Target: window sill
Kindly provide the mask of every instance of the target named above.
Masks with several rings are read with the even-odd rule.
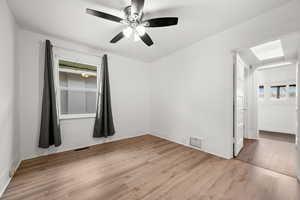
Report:
[[[60,120],[76,119],[92,118],[95,118],[96,116],[96,114],[67,114],[63,115],[60,115]]]

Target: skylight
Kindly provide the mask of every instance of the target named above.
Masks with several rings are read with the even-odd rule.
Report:
[[[260,45],[250,48],[251,50],[260,61],[267,60],[269,59],[283,57],[284,55],[283,49],[282,48],[282,44],[280,40],[275,40],[277,41],[273,41]]]

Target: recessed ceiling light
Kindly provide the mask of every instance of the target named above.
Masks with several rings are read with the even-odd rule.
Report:
[[[266,65],[264,65],[258,68],[258,70],[266,69],[269,68],[273,68],[277,67],[284,66],[292,64],[292,62],[279,62],[281,63],[277,63]]]
[[[273,41],[260,45],[250,48],[251,50],[260,61],[267,60],[269,59],[283,57],[284,55],[283,49],[282,48],[282,44],[280,40],[275,40],[277,41]]]

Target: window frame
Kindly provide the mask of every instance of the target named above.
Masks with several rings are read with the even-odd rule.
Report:
[[[89,61],[88,59],[83,59],[79,60],[72,57],[67,56],[63,56],[55,53],[54,56],[54,81],[56,97],[56,102],[58,110],[58,115],[60,120],[73,119],[96,118],[96,111],[95,109],[95,113],[91,113],[73,114],[62,114],[61,111],[61,89],[60,85],[59,72],[64,72],[77,74],[81,74],[83,73],[92,75],[96,75],[97,80],[96,85],[97,83],[96,89],[85,89],[81,91],[91,91],[96,92],[96,104],[97,102],[98,95],[100,92],[100,67],[99,63]],[[96,68],[96,73],[91,72],[87,72],[78,70],[78,71],[67,69],[60,69],[59,62],[61,60],[83,64],[90,65],[97,67]]]

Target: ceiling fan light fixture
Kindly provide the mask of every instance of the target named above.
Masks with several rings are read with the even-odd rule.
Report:
[[[143,36],[146,32],[146,28],[144,26],[140,25],[136,27],[136,32],[137,32],[139,36]]]
[[[140,37],[138,33],[135,33],[134,36],[134,42],[137,42],[141,40]]]
[[[130,27],[125,27],[127,28],[123,29],[123,34],[126,36],[124,37],[130,38],[131,35],[133,31],[134,30]]]

